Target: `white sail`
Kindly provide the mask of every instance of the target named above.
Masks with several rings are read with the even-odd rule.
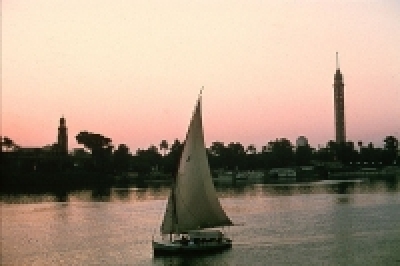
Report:
[[[187,133],[177,175],[168,201],[166,210],[161,228],[161,232],[165,234],[170,233],[183,233],[191,230],[214,227],[232,225],[231,221],[227,216],[221,206],[216,194],[212,179],[207,157],[203,132],[201,112],[201,98],[199,98]]]

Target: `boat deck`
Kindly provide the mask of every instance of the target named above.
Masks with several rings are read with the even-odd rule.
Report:
[[[186,242],[181,240],[176,240],[172,242],[168,241],[161,241],[159,242],[153,241],[153,250],[155,255],[182,255],[189,254],[193,255],[194,254],[213,253],[222,251],[228,249],[232,247],[232,242],[229,238],[225,238],[218,241],[200,241],[196,242],[190,241]]]

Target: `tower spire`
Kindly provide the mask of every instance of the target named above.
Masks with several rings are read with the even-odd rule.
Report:
[[[341,72],[339,68],[339,63],[338,52],[336,52],[336,69],[337,67],[334,77],[334,103],[335,123],[336,143],[345,143],[346,139],[345,131],[344,102],[344,90],[343,77]]]
[[[336,52],[336,69],[337,69],[341,68],[339,67],[339,63],[338,52]]]

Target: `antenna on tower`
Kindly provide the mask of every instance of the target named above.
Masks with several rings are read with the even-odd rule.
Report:
[[[339,63],[338,52],[336,52],[336,69],[339,69]]]

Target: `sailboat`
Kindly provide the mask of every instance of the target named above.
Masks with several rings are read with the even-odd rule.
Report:
[[[152,240],[154,255],[191,254],[214,252],[232,248],[232,240],[225,236],[223,232],[215,228],[234,225],[223,209],[217,197],[216,191],[213,183],[210,169],[207,157],[204,139],[201,110],[201,91],[189,125],[180,160],[177,174],[172,183],[171,190],[168,200],[162,224],[160,229],[162,238],[158,241]]]

